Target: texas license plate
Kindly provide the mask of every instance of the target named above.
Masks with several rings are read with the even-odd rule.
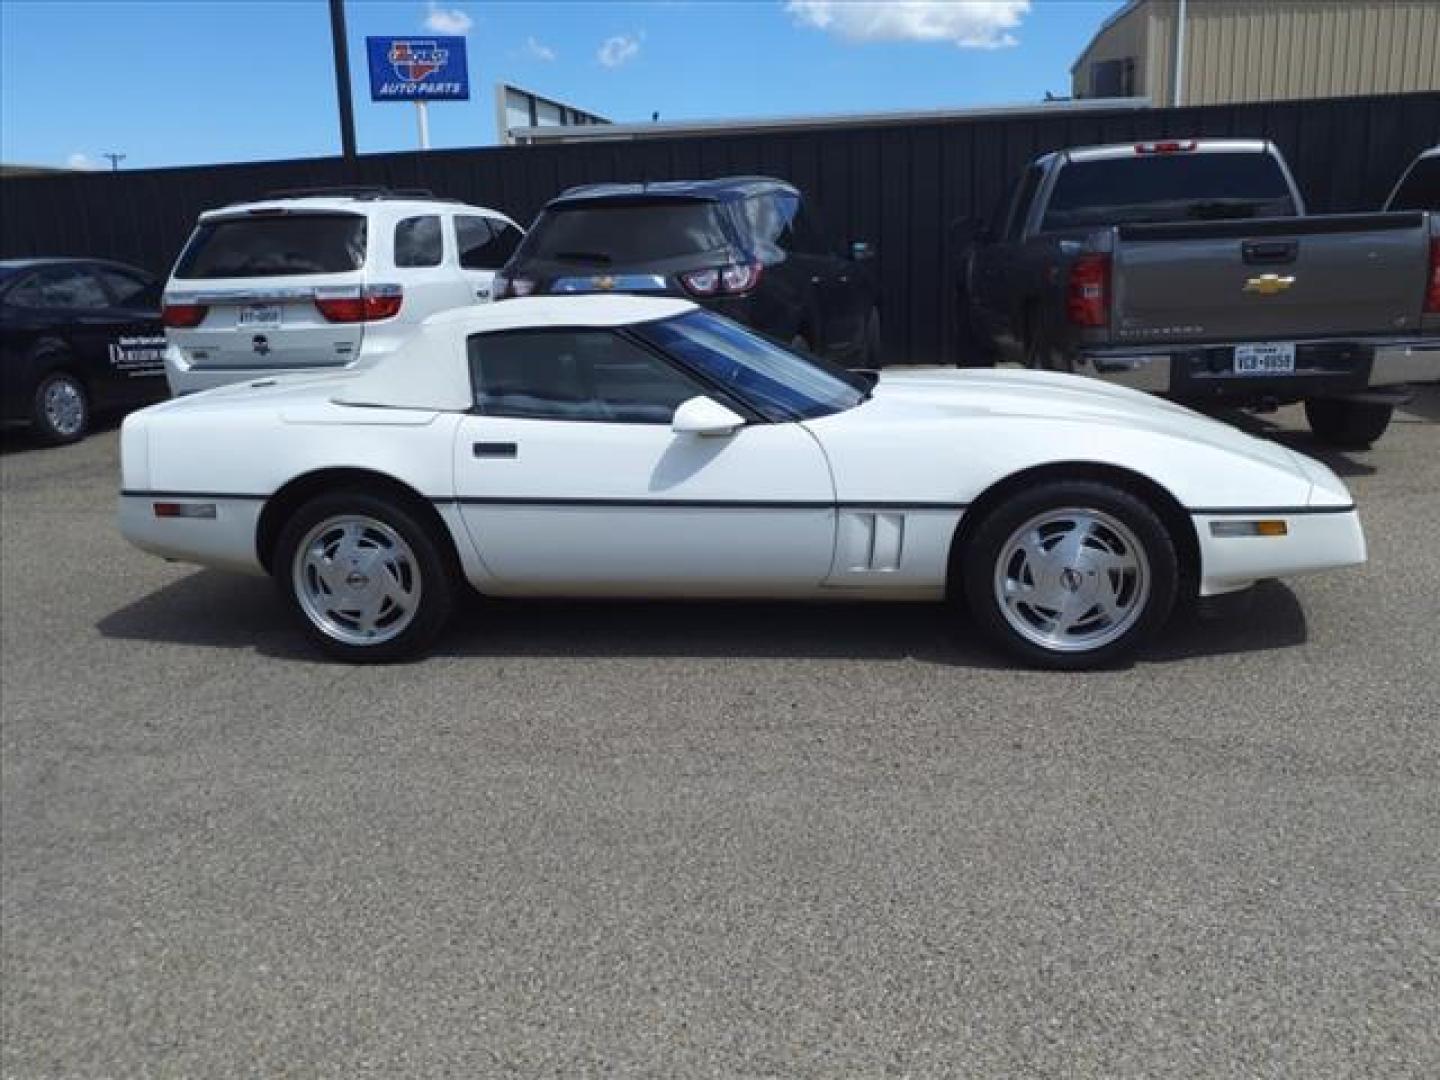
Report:
[[[253,304],[242,307],[239,313],[238,326],[245,329],[258,328],[276,328],[281,326],[282,320],[282,306],[278,304]]]
[[[1238,344],[1234,349],[1233,370],[1236,375],[1259,375],[1292,374],[1295,369],[1295,345],[1291,343]]]

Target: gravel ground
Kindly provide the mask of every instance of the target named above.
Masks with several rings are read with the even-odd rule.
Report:
[[[1423,394],[1371,453],[1326,456],[1353,486],[1367,525],[1373,560],[1361,570],[1267,586],[1246,618],[1176,626],[1131,669],[1092,676],[1011,670],[939,608],[560,604],[474,606],[432,660],[398,668],[350,669],[315,662],[266,583],[161,563],[125,546],[112,525],[117,450],[113,430],[70,449],[40,449],[8,436],[0,460],[0,687],[3,691],[3,1078],[304,1076],[309,1077],[1436,1077],[1440,1058],[1440,386]],[[1256,425],[1302,450],[1314,450],[1294,409]]]

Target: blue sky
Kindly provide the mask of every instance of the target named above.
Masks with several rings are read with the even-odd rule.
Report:
[[[347,15],[358,143],[361,153],[412,149],[417,145],[414,109],[408,104],[369,102],[363,43],[366,35],[461,31],[468,37],[472,99],[430,106],[432,146],[489,145],[495,141],[494,83],[512,82],[618,121],[673,120],[957,107],[1039,100],[1046,91],[1069,93],[1068,67],[1118,0],[889,0],[862,4],[846,0],[653,0],[649,2],[348,0]],[[0,0],[0,160],[10,163],[104,165],[103,151],[124,152],[124,168],[328,155],[340,149],[326,0],[89,0]]]

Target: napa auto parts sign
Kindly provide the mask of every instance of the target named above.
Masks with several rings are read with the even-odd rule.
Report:
[[[464,37],[421,37],[370,37],[366,38],[372,101],[469,100],[468,69]]]

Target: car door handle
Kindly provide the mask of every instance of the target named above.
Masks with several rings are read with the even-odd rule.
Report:
[[[472,444],[472,455],[477,458],[500,459],[513,459],[518,457],[518,445],[513,442],[476,442]]]
[[[1245,263],[1251,265],[1286,264],[1294,262],[1298,255],[1298,242],[1294,240],[1281,240],[1279,241],[1244,241],[1241,246],[1242,258]]]

